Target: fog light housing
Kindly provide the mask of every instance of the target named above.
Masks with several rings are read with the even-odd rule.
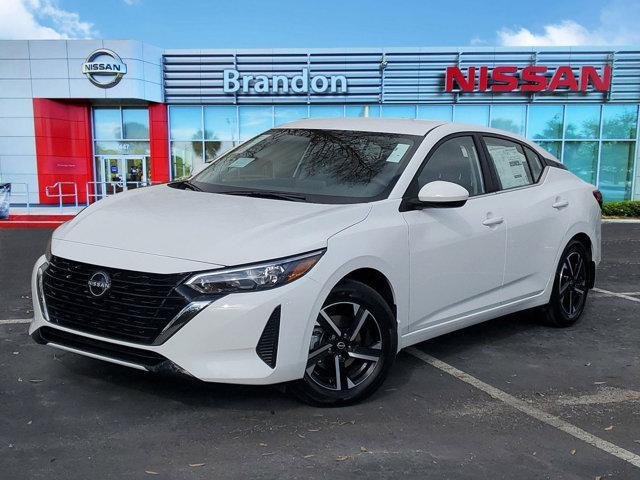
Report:
[[[37,298],[41,313],[45,320],[49,322],[49,317],[44,296],[43,278],[46,270],[49,266],[49,262],[45,262],[39,266],[36,275],[36,288]]]

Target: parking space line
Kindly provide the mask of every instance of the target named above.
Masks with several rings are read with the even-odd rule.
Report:
[[[10,319],[0,320],[0,325],[9,324],[24,324],[29,323],[34,319],[31,318],[27,319]]]
[[[640,456],[596,436],[556,416],[545,412],[525,402],[464,372],[413,347],[408,347],[405,351],[416,358],[466,383],[482,391],[492,397],[548,425],[564,432],[599,449],[635,466],[640,468]]]
[[[640,298],[636,298],[625,294],[623,293],[618,293],[598,288],[591,289],[595,292],[601,293],[603,294],[617,297],[636,302],[640,302]]]

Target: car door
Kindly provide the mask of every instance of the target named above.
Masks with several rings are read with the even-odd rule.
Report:
[[[506,243],[506,228],[501,209],[496,205],[494,195],[488,194],[492,188],[485,159],[480,156],[479,139],[472,134],[457,134],[441,141],[434,147],[414,179],[406,195],[415,197],[420,188],[431,181],[440,180],[456,183],[469,190],[470,197],[463,206],[454,208],[426,208],[406,211],[402,213],[408,225],[410,264],[410,317],[408,333],[416,332],[438,324],[474,314],[491,307],[499,302],[503,275]]]
[[[482,135],[487,157],[495,170],[500,186],[500,191],[495,195],[507,225],[507,235],[505,273],[503,291],[503,302],[508,302],[534,296],[543,291],[555,270],[555,262],[565,230],[567,219],[571,206],[563,194],[555,190],[553,184],[546,181],[541,160],[533,150],[520,142],[502,137]]]

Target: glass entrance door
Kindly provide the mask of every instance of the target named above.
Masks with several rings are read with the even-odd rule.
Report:
[[[135,188],[147,185],[149,180],[148,175],[146,162],[144,157],[122,157],[122,162],[125,185],[126,189]]]
[[[141,187],[149,184],[149,158],[144,156],[105,155],[99,157],[96,166],[97,180],[95,183],[95,195],[96,199],[130,189]]]

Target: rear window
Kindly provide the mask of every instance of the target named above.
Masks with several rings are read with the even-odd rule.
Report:
[[[542,174],[543,168],[544,168],[541,160],[537,153],[536,153],[531,149],[525,146],[525,152],[529,165],[532,176],[534,182],[537,182],[540,178]]]

